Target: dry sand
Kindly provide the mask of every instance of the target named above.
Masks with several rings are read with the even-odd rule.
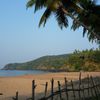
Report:
[[[39,98],[40,98],[41,95],[40,94],[44,92],[44,86],[45,88],[44,84],[47,82],[49,82],[49,85],[48,90],[50,90],[50,81],[53,77],[54,78],[55,82],[54,86],[57,87],[57,83],[58,79],[62,84],[64,81],[64,77],[67,77],[68,80],[77,80],[79,77],[79,73],[77,72],[63,72],[59,73],[50,73],[46,74],[32,75],[28,75],[13,77],[0,77],[0,93],[3,93],[3,95],[0,95],[0,100],[12,100],[12,97],[14,97],[16,93],[17,90],[19,93],[19,100],[27,100],[25,99],[31,97],[32,85],[32,80],[35,80],[35,84],[37,85],[36,89],[35,93],[36,92],[38,96],[36,97]],[[82,72],[82,77],[86,77],[87,75],[88,74],[94,76],[100,76],[100,72]]]

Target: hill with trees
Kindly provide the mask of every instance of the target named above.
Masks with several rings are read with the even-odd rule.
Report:
[[[38,70],[42,70],[57,71],[78,71],[82,70],[87,71],[100,71],[100,49],[95,49],[97,50],[90,49],[92,50],[84,50],[82,51],[76,50],[72,53],[71,54],[67,54],[55,56],[47,56],[41,57],[35,60],[23,63],[14,63],[8,64],[2,69],[7,70],[34,70],[34,69]]]

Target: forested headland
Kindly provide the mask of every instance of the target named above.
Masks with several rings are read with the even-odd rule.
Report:
[[[60,71],[81,71],[79,70],[86,71],[100,71],[100,49],[89,49],[91,50],[86,49],[88,50],[78,51],[80,50],[75,50],[73,53],[60,55],[46,56],[41,57],[35,60],[23,63],[11,63],[6,65],[3,69],[8,70],[32,70],[34,69],[39,70]]]

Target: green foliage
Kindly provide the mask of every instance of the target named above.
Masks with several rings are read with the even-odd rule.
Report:
[[[82,50],[84,51],[75,50],[72,54],[68,54],[56,56],[47,56],[41,57],[35,60],[29,62],[23,63],[21,63],[9,64],[4,67],[4,69],[9,69],[14,70],[12,69],[23,70],[30,70],[34,69],[47,70],[59,70],[74,71],[78,71],[82,70],[87,71],[100,71],[100,49],[96,49],[96,50],[91,49],[89,50]]]

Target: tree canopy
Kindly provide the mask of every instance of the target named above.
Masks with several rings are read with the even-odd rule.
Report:
[[[70,17],[73,21],[71,29],[75,30],[79,28],[79,27],[83,27],[83,37],[86,33],[88,38],[88,40],[93,42],[94,41],[100,44],[100,5],[98,5],[96,4],[96,0],[28,0],[27,4],[27,8],[35,6],[33,7],[35,7],[34,12],[35,12],[41,9],[45,8],[45,10],[42,16],[41,17],[39,24],[39,28],[42,24],[45,26],[46,22],[51,15],[54,14],[56,18],[58,24],[61,29],[64,27],[66,27],[67,28],[69,24],[68,21],[68,17]]]

